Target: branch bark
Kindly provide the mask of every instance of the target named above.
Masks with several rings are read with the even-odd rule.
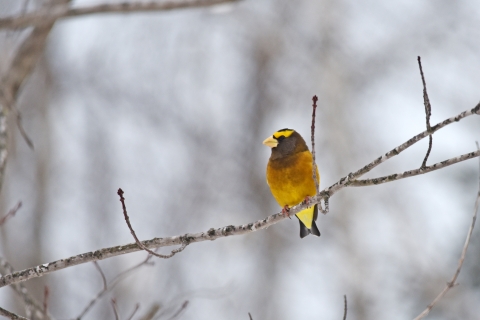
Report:
[[[465,111],[454,117],[445,120],[432,127],[431,131],[425,131],[415,136],[403,144],[392,150],[368,164],[354,173],[350,173],[331,186],[325,189],[315,196],[311,198],[309,204],[300,204],[290,208],[290,215],[295,214],[308,207],[319,203],[323,199],[331,197],[333,194],[346,187],[351,186],[355,179],[368,172],[378,165],[399,154],[406,149],[422,139],[452,123],[460,121],[469,116],[476,114],[480,114],[480,102],[475,108]],[[0,287],[2,287],[45,275],[69,267],[89,262],[101,260],[125,254],[142,250],[136,243],[131,243],[126,245],[111,247],[81,254],[67,258],[29,268],[0,277]],[[269,216],[261,220],[255,222],[237,226],[231,225],[216,229],[212,228],[204,232],[174,236],[173,237],[157,238],[140,242],[147,248],[154,248],[174,246],[178,245],[185,246],[193,243],[216,239],[234,235],[244,235],[258,230],[265,229],[287,218],[281,212]],[[438,165],[436,169],[441,169]],[[384,181],[389,182],[394,180]]]
[[[126,13],[156,11],[165,11],[177,9],[187,8],[208,7],[224,3],[235,2],[240,0],[186,0],[182,1],[165,1],[135,2],[128,2],[104,4],[81,7],[71,7],[64,5],[58,5],[50,9],[43,9],[30,13],[19,16],[7,17],[0,20],[0,28],[16,29],[23,28],[34,25],[39,25],[48,21],[52,23],[59,19],[69,17],[75,17],[84,15],[104,13]]]

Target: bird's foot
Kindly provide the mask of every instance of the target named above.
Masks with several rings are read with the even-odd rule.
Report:
[[[303,202],[302,200],[302,204],[304,204],[309,205],[311,200],[311,197],[310,196],[306,196],[304,200]]]
[[[289,214],[289,210],[290,210],[288,206],[286,204],[282,209],[282,213],[284,217],[287,217],[291,219]]]

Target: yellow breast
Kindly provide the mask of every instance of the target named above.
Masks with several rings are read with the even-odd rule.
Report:
[[[275,199],[282,207],[286,206],[293,206],[298,204],[304,200],[308,196],[314,196],[316,192],[312,174],[312,156],[310,151],[304,151],[290,156],[274,160],[269,160],[267,168],[267,182]],[[320,176],[317,169],[318,182],[320,183]]]

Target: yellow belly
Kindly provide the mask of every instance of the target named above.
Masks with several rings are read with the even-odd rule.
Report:
[[[304,200],[306,196],[314,196],[316,192],[315,186],[312,174],[312,156],[309,150],[287,157],[269,161],[267,168],[267,182],[274,197],[280,206],[293,206],[298,204]],[[313,207],[300,211],[297,215],[306,227],[310,229],[313,218]],[[320,176],[317,169],[318,182],[320,183]]]

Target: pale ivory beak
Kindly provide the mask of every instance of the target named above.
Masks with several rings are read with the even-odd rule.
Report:
[[[277,147],[278,143],[278,141],[271,136],[272,137],[269,137],[263,141],[263,144],[271,148]]]

